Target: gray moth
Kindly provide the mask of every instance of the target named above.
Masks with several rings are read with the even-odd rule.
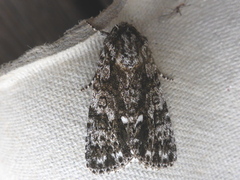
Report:
[[[89,109],[89,117],[87,125],[86,150],[85,156],[88,168],[96,173],[110,172],[126,165],[132,158],[136,158],[147,167],[152,167],[156,169],[173,165],[177,158],[175,140],[166,102],[163,97],[160,81],[160,77],[164,77],[159,71],[153,60],[148,44],[147,39],[138,32],[135,27],[125,22],[123,22],[114,27],[111,32],[107,34],[103,44],[103,48],[100,54],[100,61],[95,75],[92,82],[93,92],[92,98]]]

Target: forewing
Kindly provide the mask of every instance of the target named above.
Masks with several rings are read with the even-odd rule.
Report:
[[[118,106],[114,96],[102,87],[95,81],[94,85],[99,87],[94,89],[92,101],[89,110],[89,120],[87,126],[86,148],[86,152],[85,156],[87,161],[87,166],[94,172],[101,173],[106,171],[110,171],[116,169],[130,161],[131,157],[130,149],[128,145],[128,135],[118,114],[117,109],[118,111],[117,105]]]
[[[173,165],[173,162],[177,159],[176,152],[175,138],[174,137],[171,121],[168,112],[167,105],[163,97],[160,85],[160,74],[155,64],[152,62],[145,65],[146,72],[148,79],[146,83],[148,87],[146,94],[145,107],[146,111],[143,115],[142,121],[137,121],[136,125],[135,146],[136,155],[140,161],[144,163],[146,166],[150,166],[159,168]]]

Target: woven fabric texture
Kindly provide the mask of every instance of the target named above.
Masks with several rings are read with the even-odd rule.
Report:
[[[181,8],[181,15],[173,9],[184,1],[168,0],[128,0],[124,6],[116,2],[101,14],[101,22],[109,23],[104,30],[108,31],[119,22],[126,21],[134,25],[147,38],[155,61],[161,72],[174,78],[173,82],[161,80],[165,98],[167,102],[174,129],[178,152],[178,158],[174,166],[158,170],[147,169],[136,161],[131,162],[125,167],[114,173],[99,175],[92,174],[85,166],[85,146],[86,126],[88,118],[88,108],[91,97],[91,88],[81,93],[80,89],[90,82],[94,74],[99,59],[99,55],[104,38],[99,32],[94,33],[78,43],[73,44],[67,38],[54,44],[58,47],[62,47],[64,43],[69,46],[53,50],[53,45],[39,47],[4,68],[0,77],[0,179],[6,180],[79,179],[85,180],[96,179],[119,179],[123,180],[136,179],[141,180],[152,179],[239,179],[240,175],[240,59],[240,5],[238,0],[220,1],[211,0],[203,1],[193,0],[186,1],[186,6]],[[78,37],[81,32],[87,29],[80,26],[69,32],[68,36]],[[123,6],[117,17],[109,21],[109,17],[117,6]]]

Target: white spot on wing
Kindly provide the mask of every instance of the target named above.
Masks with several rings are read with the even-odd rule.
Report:
[[[143,115],[141,114],[142,115],[138,116],[136,123],[136,125],[141,122],[143,121]]]
[[[121,119],[123,123],[123,124],[127,124],[128,122],[128,121],[127,117],[122,116]]]

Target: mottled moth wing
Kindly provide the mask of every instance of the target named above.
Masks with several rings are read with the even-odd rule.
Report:
[[[100,56],[100,62],[95,76],[93,82],[93,96],[89,110],[89,120],[87,125],[86,150],[85,156],[87,161],[87,166],[94,172],[104,172],[116,169],[128,163],[133,157],[137,158],[147,166],[158,167],[164,167],[172,164],[176,159],[176,147],[166,103],[163,98],[160,86],[160,73],[154,63],[147,43],[147,39],[143,36],[131,25],[127,23],[122,23],[112,29],[104,41],[104,46]]]
[[[87,161],[87,166],[94,172],[100,173],[111,170],[116,169],[122,165],[129,161],[131,156],[129,147],[127,143],[127,133],[122,126],[122,122],[117,119],[117,115],[111,108],[116,106],[113,95],[110,94],[106,91],[96,91],[96,88],[93,97],[94,99],[90,106],[89,111],[89,120],[87,124],[87,134],[86,141],[87,143],[86,148],[86,152],[85,156]],[[121,129],[121,132],[118,130]]]
[[[144,163],[145,165],[157,168],[171,166],[177,158],[176,151],[176,145],[170,118],[168,112],[167,105],[163,97],[162,91],[160,85],[160,73],[153,61],[149,51],[147,59],[150,61],[145,63],[145,68],[147,76],[147,79],[145,83],[146,87],[148,87],[146,94],[145,104],[144,104],[146,111],[143,116],[143,120],[136,124],[136,130],[135,141],[136,155],[140,161]]]
[[[132,157],[130,150],[129,137],[129,133],[125,128],[124,124],[121,119],[122,114],[126,111],[123,101],[121,97],[119,89],[120,83],[118,77],[118,73],[115,67],[115,61],[113,58],[114,55],[109,44],[112,37],[110,33],[104,42],[104,47],[102,51],[101,50],[100,61],[96,74],[93,81],[93,95],[89,110],[89,120],[87,124],[86,151],[85,155],[87,162],[87,166],[94,172],[100,173],[116,169],[124,165],[130,161]]]

